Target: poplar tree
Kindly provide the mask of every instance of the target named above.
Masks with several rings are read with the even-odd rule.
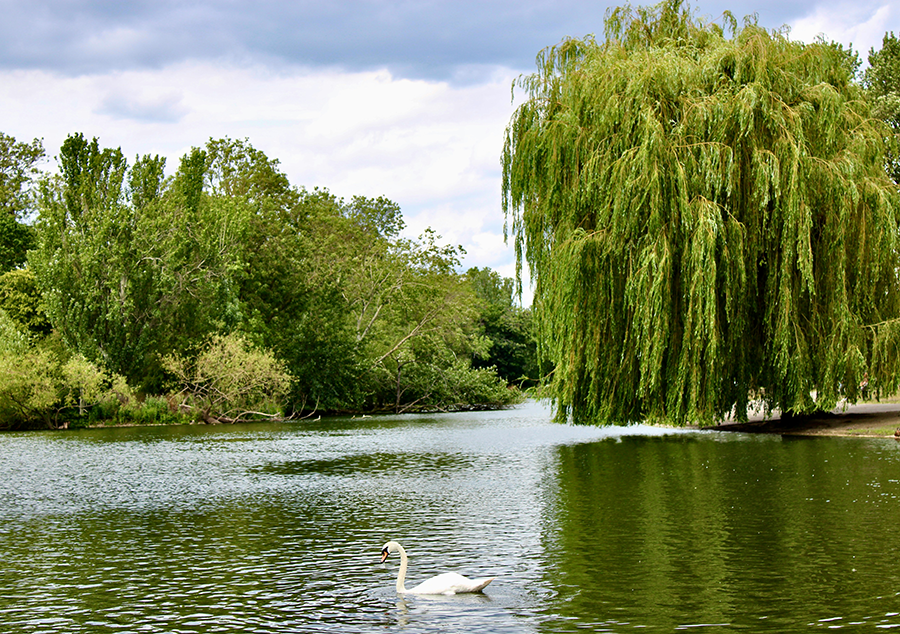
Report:
[[[59,154],[60,176],[43,178],[40,184],[37,248],[29,252],[29,263],[44,300],[47,316],[67,346],[108,371],[123,375],[133,384],[157,390],[159,355],[171,352],[181,353],[212,332],[234,320],[228,274],[236,259],[237,241],[246,214],[236,205],[213,205],[202,192],[207,155],[196,149],[184,157],[174,179],[164,178],[165,160],[157,156],[137,158],[131,168],[120,149],[102,149],[96,138],[89,142],[81,133],[67,137]]]
[[[832,42],[793,42],[786,31],[770,31],[746,18],[741,29],[727,12],[719,24],[700,20],[678,0],[647,8],[622,7],[607,13],[604,39],[568,39],[539,53],[536,72],[516,81],[526,96],[508,124],[503,155],[503,204],[519,263],[528,262],[534,285],[534,305],[542,354],[556,366],[548,387],[560,420],[602,423],[656,421],[709,423],[731,415],[744,420],[752,403],[793,415],[833,408],[843,397],[855,402],[864,386],[880,391],[896,389],[898,294],[898,205],[896,188],[883,170],[887,126],[873,116],[861,86],[854,81],[855,55]]]

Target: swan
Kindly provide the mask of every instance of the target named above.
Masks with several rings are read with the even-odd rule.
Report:
[[[397,593],[406,594],[435,594],[452,595],[460,593],[467,593],[480,592],[497,577],[471,579],[456,573],[446,573],[435,576],[410,589],[405,588],[405,577],[408,565],[408,556],[403,547],[397,542],[389,541],[382,547],[381,558],[382,563],[388,558],[389,554],[399,552],[401,560],[396,586]]]

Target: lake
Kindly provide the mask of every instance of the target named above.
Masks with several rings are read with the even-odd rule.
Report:
[[[800,632],[842,628],[859,631],[900,628],[900,443],[892,439],[797,438],[637,427],[595,428],[552,424],[546,407],[532,402],[509,411],[344,419],[236,426],[194,426],[0,434],[0,629],[5,632],[53,633],[362,632],[613,632],[697,630],[704,632]],[[379,563],[381,546],[390,539],[402,543],[411,557],[407,587],[442,571],[497,578],[481,595],[399,596],[394,589],[399,557]]]

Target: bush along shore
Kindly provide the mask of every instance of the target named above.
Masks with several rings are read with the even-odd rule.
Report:
[[[6,358],[5,373],[2,405],[4,429],[67,429],[120,426],[207,424],[231,424],[244,422],[301,420],[324,415],[359,414],[363,410],[287,410],[284,405],[291,386],[291,377],[271,354],[252,348],[245,339],[235,335],[214,337],[195,358],[167,358],[164,364],[178,380],[179,389],[160,395],[138,395],[121,376],[108,374],[81,356],[72,356],[62,363],[49,351],[40,347],[22,350],[20,355]],[[364,410],[368,414],[499,409],[521,402],[525,397],[519,389],[498,384],[493,370],[474,374],[486,378],[485,385],[473,387],[468,401],[439,403],[432,401],[410,404],[399,410],[388,407]]]

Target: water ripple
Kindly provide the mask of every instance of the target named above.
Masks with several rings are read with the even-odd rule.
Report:
[[[635,428],[611,430],[550,425],[546,410],[533,406],[507,412],[326,421],[303,424],[84,431],[64,434],[11,434],[0,436],[0,585],[0,624],[9,632],[370,632],[374,630],[523,632],[590,631],[625,632],[636,628],[773,631],[786,632],[860,623],[888,630],[900,624],[900,599],[891,589],[900,586],[892,529],[900,520],[894,501],[900,493],[900,452],[871,443],[800,442]],[[380,546],[389,539],[401,541],[410,553],[409,582],[451,569],[470,576],[499,576],[483,596],[398,597],[394,589],[398,560],[379,563]]]

